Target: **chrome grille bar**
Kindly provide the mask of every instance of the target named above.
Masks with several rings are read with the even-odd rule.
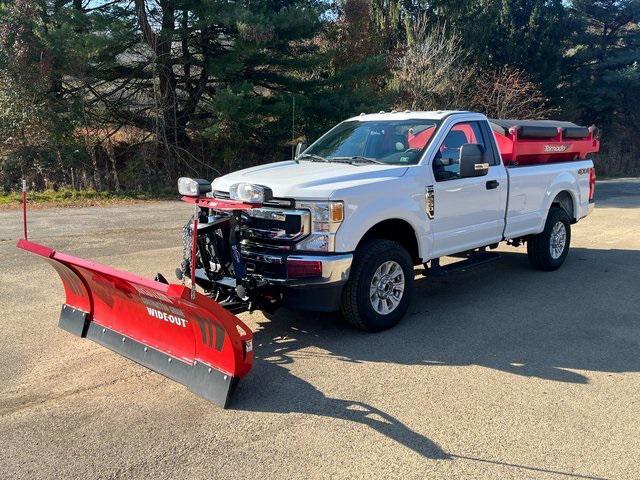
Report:
[[[263,225],[259,227],[250,225],[246,226],[244,231],[249,238],[264,239],[279,241],[296,241],[306,236],[310,233],[311,223],[311,218],[309,210],[301,210],[277,209],[264,207],[247,210],[244,214],[251,219],[257,219],[269,222],[270,226]],[[291,231],[290,225],[286,221],[291,220],[295,221],[297,217],[299,226],[295,231]]]

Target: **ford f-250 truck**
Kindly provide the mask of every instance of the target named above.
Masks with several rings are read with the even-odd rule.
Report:
[[[348,322],[364,330],[379,331],[395,325],[405,313],[411,300],[415,274],[439,275],[494,259],[490,250],[503,240],[515,246],[526,243],[531,264],[543,270],[554,270],[563,264],[570,247],[571,225],[587,215],[592,207],[596,175],[587,155],[599,149],[594,127],[586,128],[566,122],[506,120],[488,120],[482,114],[467,112],[383,112],[373,115],[362,115],[342,122],[306,149],[300,147],[294,160],[258,166],[220,177],[213,182],[182,177],[177,184],[184,200],[194,205],[194,216],[184,228],[184,258],[176,274],[183,284],[169,283],[160,273],[153,281],[88,260],[81,259],[28,240],[25,183],[23,187],[24,237],[17,246],[43,258],[58,272],[66,291],[58,325],[72,334],[92,340],[173,379],[222,406],[227,406],[237,381],[248,374],[253,364],[253,331],[233,313],[258,308],[270,313],[279,306],[341,312]],[[441,266],[442,256],[461,256],[464,260]]]
[[[241,211],[231,229],[219,228],[222,219],[214,204],[203,204],[199,219],[196,282],[231,311],[258,308],[269,311],[281,305],[306,310],[339,311],[350,324],[371,332],[390,328],[402,318],[412,300],[415,266],[424,265],[423,274],[436,275],[491,259],[491,252],[485,251],[503,241],[516,246],[526,242],[529,260],[537,268],[551,271],[561,266],[569,251],[572,224],[587,216],[593,206],[595,175],[592,161],[585,156],[599,149],[594,127],[586,128],[568,122],[501,120],[490,120],[478,113],[455,111],[418,112],[363,114],[342,122],[305,149],[299,148],[295,159],[248,168],[215,179],[212,184],[201,180],[181,179],[181,192],[191,197],[204,194],[213,200],[246,202],[257,207]],[[192,223],[185,225],[185,260],[177,273],[180,278],[189,277]],[[456,255],[466,258],[459,264],[440,266],[439,257]]]

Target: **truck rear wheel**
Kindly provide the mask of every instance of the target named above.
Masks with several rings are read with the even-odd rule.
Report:
[[[395,326],[405,314],[411,301],[413,290],[414,275],[412,259],[404,247],[398,243],[390,240],[375,239],[367,242],[357,249],[349,279],[343,291],[341,310],[346,321],[356,327],[369,332],[378,332]]]
[[[565,209],[555,207],[550,209],[543,232],[528,239],[527,246],[528,257],[530,262],[535,268],[546,271],[550,271],[555,270],[561,266],[565,260],[569,250],[571,235],[571,223]]]

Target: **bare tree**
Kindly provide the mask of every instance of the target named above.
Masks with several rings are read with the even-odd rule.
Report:
[[[560,110],[550,105],[548,99],[542,94],[539,85],[530,80],[524,71],[508,66],[504,66],[498,70],[483,73],[476,79],[469,102],[473,109],[481,111],[491,118],[547,119]]]
[[[530,79],[524,71],[506,65],[497,70],[481,71],[470,62],[458,38],[442,25],[429,30],[426,20],[422,19],[416,23],[413,33],[416,42],[408,47],[397,61],[393,74],[393,87],[400,96],[395,108],[402,109],[408,108],[413,110],[458,109],[478,110],[494,118],[547,118],[558,112],[557,108],[551,106],[538,85]]]
[[[415,110],[430,110],[446,108],[459,108],[463,106],[466,92],[472,77],[472,72],[464,66],[466,54],[457,37],[449,34],[445,26],[439,26],[431,30],[427,28],[427,22],[423,19],[416,23],[413,34],[416,42],[408,47],[396,63],[393,78],[393,88],[401,95],[396,107],[401,109],[408,108]]]

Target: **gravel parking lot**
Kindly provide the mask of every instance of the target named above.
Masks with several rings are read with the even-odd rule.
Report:
[[[596,212],[573,228],[572,250],[563,268],[553,273],[538,272],[528,266],[525,249],[501,246],[502,260],[442,279],[418,278],[415,300],[406,319],[394,330],[375,335],[354,331],[333,316],[282,311],[271,321],[258,312],[240,316],[254,329],[257,360],[251,374],[240,384],[230,410],[222,410],[175,383],[86,340],[80,339],[56,328],[63,291],[57,275],[46,263],[13,247],[21,231],[19,211],[0,211],[0,443],[0,477],[16,479],[53,478],[456,478],[639,478],[640,450],[640,179],[598,182]],[[31,239],[64,251],[149,276],[161,271],[169,278],[180,258],[180,229],[192,208],[178,201],[98,208],[34,210],[31,214]]]

